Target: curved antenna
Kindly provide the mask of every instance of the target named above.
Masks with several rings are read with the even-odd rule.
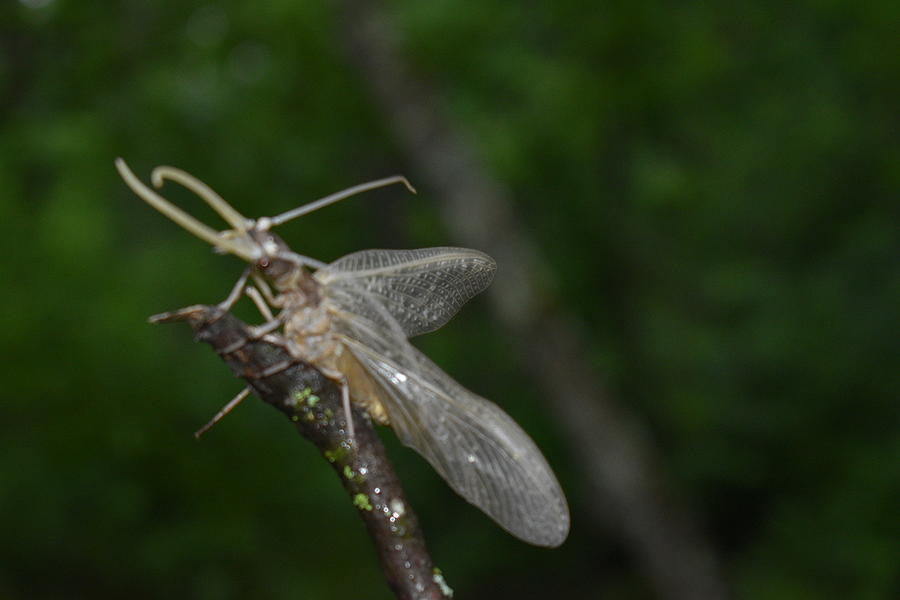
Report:
[[[398,183],[403,183],[411,193],[417,193],[415,189],[404,176],[393,176],[360,184],[335,193],[286,212],[274,217],[267,219],[270,226],[276,226],[298,217],[304,215],[351,196],[367,191]]]
[[[238,212],[207,185],[188,173],[178,168],[167,166],[158,166],[151,172],[151,181],[156,188],[162,188],[166,179],[176,182],[193,192],[202,199],[238,232],[243,233],[248,229],[249,220]]]
[[[221,250],[232,253],[248,261],[256,260],[257,254],[253,252],[252,244],[248,244],[246,237],[232,237],[236,232],[219,232],[199,221],[164,198],[148,187],[134,175],[123,159],[117,158],[114,163],[119,173],[129,187],[141,198],[160,212],[193,234]]]

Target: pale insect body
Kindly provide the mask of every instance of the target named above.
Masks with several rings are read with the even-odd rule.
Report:
[[[446,323],[465,302],[488,286],[493,277],[495,262],[482,252],[460,248],[431,248],[412,250],[368,250],[352,253],[328,265],[294,252],[268,228],[359,192],[407,180],[395,177],[357,186],[272,218],[246,219],[199,181],[184,172],[164,166],[153,171],[152,181],[159,188],[166,178],[176,181],[202,196],[233,228],[219,233],[174,206],[138,180],[120,158],[115,164],[128,185],[143,199],[218,250],[235,254],[253,265],[252,276],[260,291],[246,290],[270,321],[258,328],[258,334],[279,335],[294,356],[313,365],[341,385],[346,405],[351,400],[364,408],[380,424],[390,424],[402,442],[418,451],[460,495],[483,510],[505,529],[525,541],[541,546],[559,546],[566,538],[569,527],[568,507],[557,480],[536,445],[503,410],[459,385],[407,341],[409,337],[432,331]],[[239,298],[250,272],[249,267],[223,305],[227,308]],[[273,319],[263,300],[280,311]],[[245,389],[230,405],[247,395]],[[271,291],[266,281],[272,282],[277,293]]]

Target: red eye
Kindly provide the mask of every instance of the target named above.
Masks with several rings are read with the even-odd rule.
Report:
[[[266,269],[270,266],[270,262],[268,258],[264,257],[257,260],[257,268],[262,269]]]

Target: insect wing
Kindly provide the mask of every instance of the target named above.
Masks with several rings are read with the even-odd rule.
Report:
[[[510,417],[495,405],[463,388],[417,351],[417,370],[401,366],[355,340],[347,340],[347,347],[383,388],[387,411],[395,431],[402,442],[420,452],[457,493],[481,509],[511,533],[531,543],[544,546],[557,546],[564,541],[569,529],[568,510],[560,487],[543,457],[533,442]]]
[[[534,443],[520,427],[497,406],[462,387],[404,339],[364,317],[343,311],[337,306],[335,327],[341,335],[345,347],[364,368],[379,388],[379,399],[385,406],[393,428],[401,441],[419,452],[438,472],[456,492],[481,509],[504,528],[521,539],[537,545],[556,547],[563,542],[569,530],[569,513],[563,493],[549,466]],[[358,290],[353,305],[378,303]],[[339,303],[342,293],[332,298]],[[371,306],[366,312],[378,312]]]
[[[465,248],[437,247],[411,250],[390,250],[378,249],[356,252],[343,257],[316,273],[316,279],[332,289],[362,289],[388,311],[402,329],[407,338],[435,330],[442,326],[471,298],[485,289],[492,281],[496,266],[494,260],[482,252]],[[367,306],[348,306],[352,313],[363,314]]]

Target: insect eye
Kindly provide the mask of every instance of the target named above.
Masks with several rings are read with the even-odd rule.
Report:
[[[263,257],[257,260],[257,268],[263,270],[267,269],[270,265],[270,261],[268,257]]]

